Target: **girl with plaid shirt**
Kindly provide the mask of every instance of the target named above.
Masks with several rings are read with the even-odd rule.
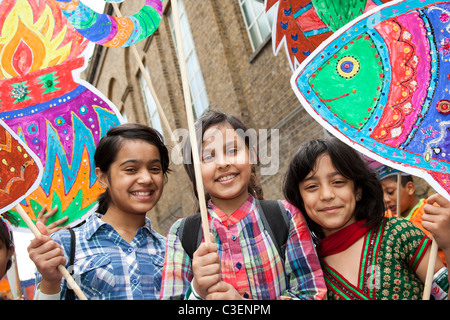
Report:
[[[74,266],[68,266],[71,237],[68,229],[64,229],[57,232],[50,237],[46,228],[41,222],[36,223],[42,234],[35,238],[28,247],[30,257],[37,267],[35,299],[65,299],[69,291],[65,280],[61,281],[61,274],[56,267],[61,264],[74,271],[73,276],[88,299],[110,300],[127,299],[136,299],[143,300],[159,298],[162,272],[165,250],[165,238],[152,229],[150,221],[146,216],[147,212],[153,208],[161,197],[169,164],[168,151],[160,134],[152,128],[137,124],[123,124],[110,130],[99,142],[94,157],[98,182],[106,191],[99,196],[97,211],[89,217],[83,225],[74,229],[76,243],[75,247]]]
[[[209,111],[196,122],[197,137],[202,139],[199,143],[202,179],[208,201],[208,216],[211,239],[212,243],[201,243],[191,259],[180,241],[180,228],[183,219],[178,220],[171,228],[168,235],[161,293],[161,299],[209,299],[213,300],[234,299],[324,299],[326,292],[324,279],[306,223],[298,209],[284,201],[279,203],[285,211],[287,217],[289,233],[286,243],[285,258],[282,258],[262,221],[260,208],[255,198],[251,181],[252,173],[254,150],[245,136],[246,128],[239,120],[230,115],[214,111]],[[184,150],[184,157],[185,168],[194,186],[195,180],[189,142],[188,140]]]

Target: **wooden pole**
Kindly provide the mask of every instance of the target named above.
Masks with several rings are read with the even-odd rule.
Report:
[[[400,217],[401,213],[400,210],[400,206],[401,182],[401,175],[400,171],[397,175],[397,197],[396,212],[396,216],[399,217]]]
[[[210,238],[209,227],[205,196],[200,169],[200,162],[198,150],[198,144],[196,138],[196,133],[194,123],[194,116],[193,114],[191,97],[189,87],[189,83],[184,53],[179,17],[179,13],[177,0],[171,1],[173,13],[175,34],[177,45],[178,57],[180,68],[187,118],[190,140],[192,148],[193,161],[197,191],[199,201],[201,218],[204,237],[206,243],[211,243]]]
[[[428,264],[425,283],[423,295],[422,299],[425,300],[429,300],[430,298],[431,288],[435,269],[435,265],[437,257],[438,250],[438,246],[435,240],[433,240],[432,243],[430,251],[430,256]]]
[[[58,265],[58,269],[61,273],[80,300],[87,300],[86,296],[84,294],[81,290],[80,288],[73,278],[67,270],[63,265]],[[15,206],[16,211],[17,211],[22,219],[23,220],[34,235],[36,237],[42,234],[40,232],[38,229],[33,223],[20,204],[19,204]]]
[[[193,111],[189,88],[189,83],[186,68],[182,43],[178,9],[176,1],[172,1],[172,6],[174,13],[175,32],[178,46],[178,54],[183,86],[183,90],[187,115],[188,125],[193,157],[196,183],[200,206],[200,212],[202,219],[202,225],[205,241],[210,244],[209,228],[207,215],[206,202],[203,185],[201,178],[199,156],[197,152],[198,148],[195,132]],[[172,131],[152,85],[151,80],[141,60],[138,52],[134,45],[131,45],[130,47],[138,63],[140,69],[155,101],[160,115],[166,128],[170,133],[172,141],[176,141]],[[111,3],[117,16],[120,17],[122,16],[117,3]]]
[[[16,253],[14,251],[13,257],[12,257],[14,261],[14,270],[16,278],[16,285],[18,297],[19,299],[22,295],[22,291],[19,274],[18,268],[18,264],[17,257]]]

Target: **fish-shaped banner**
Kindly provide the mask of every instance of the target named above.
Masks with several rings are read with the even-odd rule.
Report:
[[[90,84],[80,79],[80,73],[86,66],[86,49],[89,42],[70,25],[55,1],[35,0],[11,0],[0,2],[0,118],[37,156],[43,167],[42,178],[38,187],[19,203],[33,221],[44,206],[49,209],[58,206],[58,212],[49,219],[49,223],[66,216],[70,217],[68,223],[74,225],[95,209],[97,198],[104,190],[98,182],[95,173],[94,154],[96,146],[109,129],[121,123],[121,115],[114,105]],[[11,212],[19,221],[21,228],[26,226],[16,212]]]
[[[162,0],[146,0],[143,6],[139,12],[131,16],[125,17],[116,17],[106,14],[102,14],[98,13],[78,0],[55,0],[68,20],[79,33],[91,41],[103,46],[116,48],[117,47],[127,47],[135,44],[145,39],[155,32],[158,27],[162,17],[163,5]],[[112,2],[114,3],[121,2],[124,0],[105,0],[105,2]]]
[[[42,166],[39,160],[36,156],[16,135],[10,128],[6,126],[4,122],[0,120],[0,213],[5,212],[11,209],[38,187],[42,176]]]
[[[410,0],[390,2],[375,8],[344,26],[318,47],[301,65],[291,78],[292,87],[305,109],[322,125],[333,134],[359,151],[380,162],[411,174],[425,178],[435,190],[450,198],[450,64],[450,1]]]
[[[276,10],[276,15],[273,22],[272,33],[272,40],[274,54],[277,55],[284,44],[290,65],[293,71],[310,55],[312,51],[316,48],[336,31],[350,21],[373,8],[390,0],[266,0],[266,13],[270,10]]]

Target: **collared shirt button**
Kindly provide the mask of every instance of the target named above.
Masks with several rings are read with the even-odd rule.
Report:
[[[248,293],[244,293],[243,297],[245,298],[249,298],[249,297]]]
[[[128,250],[129,253],[131,253],[135,250],[131,247],[129,247]]]
[[[240,270],[242,266],[242,265],[239,261],[236,265],[237,269]]]
[[[236,235],[232,235],[232,237],[231,237],[233,241],[236,241],[237,237]]]

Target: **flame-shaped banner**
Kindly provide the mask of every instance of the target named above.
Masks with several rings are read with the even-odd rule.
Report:
[[[48,209],[58,205],[58,212],[52,217],[52,221],[68,215],[70,223],[74,224],[94,208],[97,197],[103,191],[96,179],[93,158],[96,146],[101,138],[112,127],[120,124],[121,117],[115,106],[96,89],[79,78],[80,73],[87,63],[84,54],[89,42],[70,25],[55,1],[35,0],[12,0],[0,2],[0,117],[28,146],[37,155],[43,166],[43,174],[39,187],[20,203],[32,220],[36,219],[37,214],[45,204]]]
[[[39,160],[29,148],[0,120],[0,213],[4,212],[11,209],[30,193],[38,187],[42,174],[42,166]]]

